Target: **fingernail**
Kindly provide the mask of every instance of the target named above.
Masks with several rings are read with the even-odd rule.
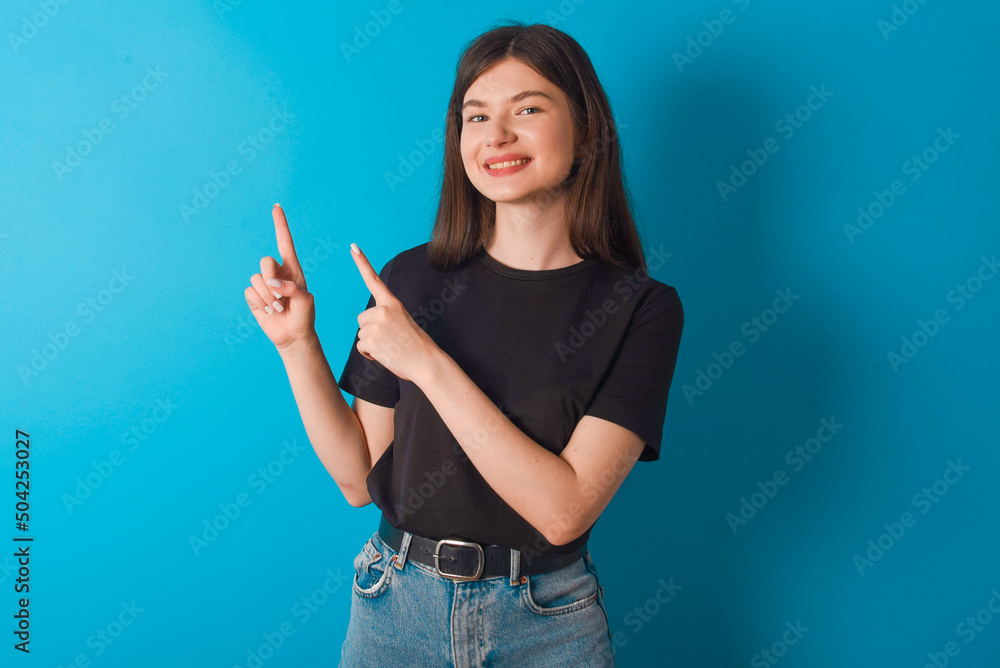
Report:
[[[357,243],[351,243],[351,248],[353,253],[359,255],[360,255],[360,250],[356,244]]]
[[[280,204],[275,202],[274,207],[280,207]]]
[[[273,314],[273,310],[270,306],[266,305],[265,305],[264,309],[267,314]]]
[[[265,282],[269,285],[276,288],[281,288],[282,284],[281,280],[273,278],[270,278]]]
[[[279,312],[283,312],[284,308],[279,301],[275,300],[277,301],[272,302],[272,307]]]

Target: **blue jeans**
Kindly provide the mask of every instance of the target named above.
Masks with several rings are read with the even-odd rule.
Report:
[[[376,530],[354,560],[354,577],[349,625],[341,656],[340,668],[411,666],[440,668],[503,667],[613,668],[614,652],[604,602],[604,593],[589,552],[572,564],[545,574],[519,575],[520,552],[512,551],[511,574],[472,581],[455,581],[440,575],[430,566],[405,558],[412,534],[405,533],[398,553],[385,543]]]

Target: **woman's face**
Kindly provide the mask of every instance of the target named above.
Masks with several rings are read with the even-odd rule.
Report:
[[[479,192],[494,202],[528,202],[545,192],[555,195],[571,169],[576,149],[574,124],[567,97],[562,90],[519,60],[508,58],[493,65],[475,80],[464,96],[460,134],[462,159],[469,179]],[[499,157],[509,160],[527,157],[528,161],[524,166],[493,170],[486,165]],[[521,96],[525,91],[541,93]]]

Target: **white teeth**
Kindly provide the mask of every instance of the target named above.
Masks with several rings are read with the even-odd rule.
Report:
[[[488,166],[489,169],[500,169],[516,165],[520,165],[527,162],[531,159],[529,158],[525,159],[521,159],[514,161],[508,161],[501,163],[493,163]]]

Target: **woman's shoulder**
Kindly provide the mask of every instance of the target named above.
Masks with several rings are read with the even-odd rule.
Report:
[[[648,307],[655,305],[661,308],[675,307],[680,303],[680,298],[676,288],[664,278],[653,277],[650,267],[639,268],[633,267],[625,267],[599,259],[595,259],[595,263],[600,265],[599,275],[602,281],[610,284],[617,296],[627,302],[631,301],[637,305]]]
[[[419,245],[399,251],[386,262],[382,269],[391,272],[394,270],[400,273],[409,270],[408,272],[419,266],[428,266],[426,252],[427,242]]]
[[[431,263],[429,255],[429,241],[400,251],[385,264],[398,273],[405,273],[410,279],[418,279],[422,277],[437,280],[453,275],[465,269],[469,263],[475,260],[475,256],[464,261],[457,267],[447,271],[437,265]]]

